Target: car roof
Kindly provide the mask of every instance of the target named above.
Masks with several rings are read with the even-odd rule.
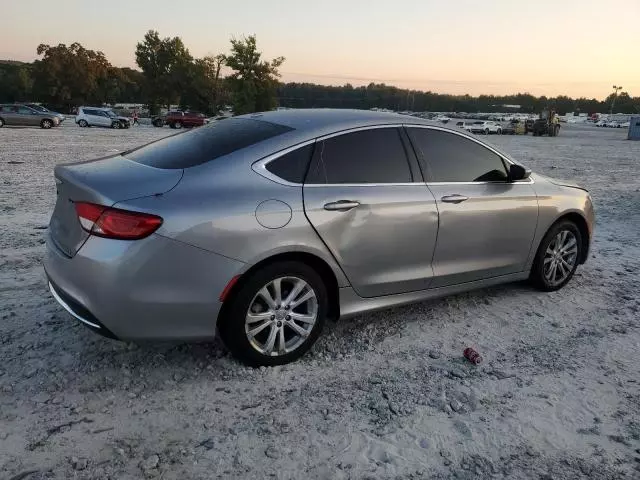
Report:
[[[296,109],[273,111],[244,115],[234,118],[245,118],[265,121],[282,125],[292,128],[302,137],[312,138],[344,130],[369,126],[394,124],[399,125],[427,125],[457,132],[457,130],[447,127],[441,123],[426,120],[412,116],[394,113],[362,110],[344,109]]]

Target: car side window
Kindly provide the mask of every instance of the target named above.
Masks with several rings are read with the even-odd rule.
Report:
[[[266,169],[274,175],[286,181],[299,184],[303,183],[306,175],[313,151],[314,143],[301,147],[283,155],[270,162],[266,165]]]
[[[314,159],[305,183],[310,184],[374,184],[409,183],[413,180],[406,153],[399,132],[397,128],[376,128],[344,134],[318,141],[314,153]]]
[[[427,165],[430,182],[504,182],[508,181],[507,171],[501,157],[486,147],[463,136],[434,129],[414,128],[409,128],[408,132],[412,142],[419,156],[423,158]]]
[[[27,107],[22,106],[17,108],[17,113],[20,114],[25,115],[29,115],[33,113],[33,110]]]

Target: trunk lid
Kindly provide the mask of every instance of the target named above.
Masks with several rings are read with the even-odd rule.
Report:
[[[111,206],[118,202],[148,196],[163,194],[175,187],[183,176],[183,169],[160,169],[137,163],[119,155],[111,157],[73,164],[59,165],[55,167],[54,172],[57,194],[57,200],[49,227],[51,239],[61,251],[72,258],[90,235],[81,226],[75,208],[75,202],[89,202],[107,206]]]

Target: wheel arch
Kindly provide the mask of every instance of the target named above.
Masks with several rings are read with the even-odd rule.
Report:
[[[541,238],[540,244],[549,230],[562,221],[570,221],[576,225],[580,232],[581,236],[581,257],[578,264],[584,264],[588,258],[590,242],[590,233],[587,221],[583,215],[575,211],[570,211],[562,214],[547,228]],[[541,247],[538,244],[538,249]]]
[[[278,253],[263,259],[254,264],[247,270],[242,273],[240,277],[235,280],[225,297],[219,316],[225,315],[226,306],[230,304],[229,299],[233,297],[242,287],[250,276],[255,272],[271,264],[287,261],[296,261],[307,265],[314,269],[321,277],[327,289],[329,304],[329,309],[328,314],[329,318],[337,320],[340,316],[339,295],[339,287],[338,280],[335,273],[329,264],[319,256],[308,252],[300,251],[288,252]]]

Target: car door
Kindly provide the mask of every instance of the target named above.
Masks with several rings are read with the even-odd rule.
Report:
[[[91,126],[99,126],[100,124],[98,123],[97,112],[93,109],[84,108],[83,111],[85,121]]]
[[[17,116],[17,107],[9,105],[5,105],[1,107],[1,115],[7,125],[18,125]]]
[[[32,126],[39,125],[40,121],[40,118],[37,112],[25,106],[17,106],[16,109],[15,124],[20,125],[28,126]]]
[[[506,166],[510,162],[502,157],[496,151],[473,139],[459,133],[429,128],[406,128],[418,155],[426,170],[427,184],[436,199],[439,215],[439,230],[433,259],[434,277],[432,287],[451,285],[504,275],[523,271],[532,245],[538,217],[538,201],[530,179],[513,182],[509,181]]]
[[[98,118],[99,125],[105,127],[109,127],[113,124],[113,119],[109,116],[107,112],[102,110],[97,110]]]
[[[426,187],[405,133],[397,126],[379,127],[342,132],[318,140],[303,190],[304,204],[307,217],[343,270],[356,293],[364,298],[427,289],[433,277],[432,258],[437,232],[438,216],[434,197]]]

